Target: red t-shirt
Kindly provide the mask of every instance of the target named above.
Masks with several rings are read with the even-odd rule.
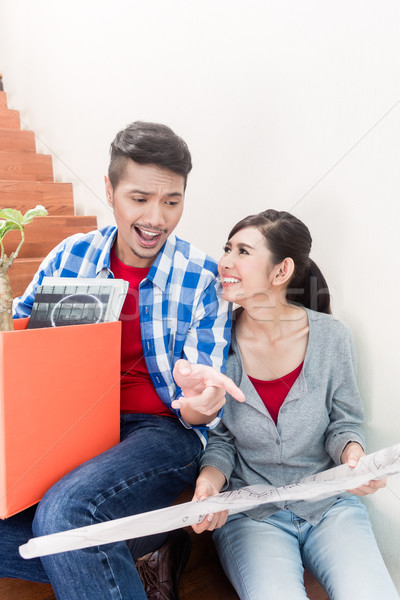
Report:
[[[161,400],[154,388],[144,358],[140,328],[139,309],[139,284],[147,275],[151,268],[141,268],[128,266],[121,262],[112,247],[110,266],[115,278],[122,279],[129,282],[129,289],[119,319],[122,324],[121,365],[121,412],[128,413],[138,413],[174,416],[173,412],[169,410]]]
[[[303,361],[297,368],[288,374],[278,379],[269,381],[259,380],[249,376],[249,378],[270,414],[276,424],[277,422],[279,411],[284,401],[292,386],[298,377],[303,367]]]

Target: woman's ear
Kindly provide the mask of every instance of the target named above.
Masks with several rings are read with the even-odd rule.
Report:
[[[275,285],[281,285],[287,283],[291,278],[294,272],[295,267],[294,262],[292,258],[288,257],[283,260],[280,264],[276,265],[274,271],[275,271],[272,283]]]

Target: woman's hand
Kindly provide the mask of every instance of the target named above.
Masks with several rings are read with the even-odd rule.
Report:
[[[349,442],[343,451],[341,457],[341,462],[346,464],[352,468],[356,467],[360,458],[366,454],[358,442]],[[379,489],[386,486],[386,479],[380,479],[376,480],[372,480],[365,484],[355,489],[349,490],[349,492],[355,495],[362,496],[374,493]]]
[[[217,469],[207,465],[201,472],[197,480],[193,500],[201,501],[211,496],[218,494],[222,487],[225,481],[224,475]],[[214,514],[214,513],[207,514],[201,523],[192,526],[192,529],[199,534],[206,530],[212,531],[224,525],[229,514],[229,510],[225,510]]]

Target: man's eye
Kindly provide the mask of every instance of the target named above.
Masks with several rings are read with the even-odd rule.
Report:
[[[178,202],[176,201],[166,201],[166,204],[170,206],[174,206],[178,205]]]
[[[139,203],[144,203],[148,200],[145,198],[133,198],[133,201]]]

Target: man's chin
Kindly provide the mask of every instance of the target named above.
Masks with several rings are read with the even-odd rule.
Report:
[[[137,247],[131,247],[131,251],[134,256],[140,259],[147,260],[155,259],[159,252],[162,246],[163,245],[157,244],[158,245],[153,248]]]

